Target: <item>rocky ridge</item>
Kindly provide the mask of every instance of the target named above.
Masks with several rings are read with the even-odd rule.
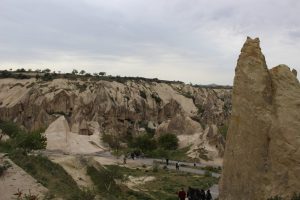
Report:
[[[149,82],[142,80],[129,80],[125,82],[107,81],[103,80],[95,81],[89,79],[85,81],[59,78],[51,81],[44,81],[33,78],[21,80],[19,79],[5,78],[0,80],[0,120],[13,121],[31,130],[46,128],[59,117],[64,116],[71,132],[83,135],[92,135],[96,133],[112,134],[122,138],[134,136],[148,132],[159,134],[170,132],[179,135],[181,146],[193,145],[193,151],[189,152],[191,156],[197,156],[197,149],[205,149],[211,159],[223,156],[225,140],[219,129],[226,126],[231,110],[231,89],[216,89],[196,87],[181,83],[169,83]],[[193,140],[187,139],[193,136]]]

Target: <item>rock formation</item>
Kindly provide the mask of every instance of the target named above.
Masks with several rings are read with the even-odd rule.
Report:
[[[285,65],[280,65],[270,70],[268,70],[264,56],[261,51],[258,37],[255,39],[247,38],[238,60],[235,72],[234,84],[232,98],[232,113],[227,136],[222,177],[220,183],[220,200],[263,200],[278,195],[288,199],[294,192],[299,192],[300,183],[300,84],[293,72]]]
[[[71,132],[83,135],[92,135],[97,132],[117,135],[121,137],[134,136],[150,131],[159,134],[170,132],[183,136],[196,135],[199,140],[208,141],[207,148],[210,144],[210,147],[207,154],[223,156],[224,138],[220,140],[219,145],[216,142],[215,136],[219,134],[218,128],[213,131],[213,135],[203,136],[212,125],[219,127],[226,124],[231,111],[231,89],[215,89],[199,87],[174,82],[170,83],[165,83],[157,81],[131,80],[121,82],[102,80],[88,80],[59,78],[52,81],[47,81],[37,80],[34,78],[21,80],[17,79],[6,78],[0,80],[0,120],[13,121],[18,123],[28,129],[33,129],[46,128],[60,116],[64,116]]]

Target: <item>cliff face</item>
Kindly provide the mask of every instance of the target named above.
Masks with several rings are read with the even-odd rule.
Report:
[[[232,114],[229,126],[225,150],[223,172],[220,184],[220,199],[225,200],[257,200],[266,199],[273,196],[279,195],[285,198],[290,197],[293,192],[298,192],[300,187],[300,109],[299,105],[300,101],[300,85],[295,75],[287,66],[283,65],[278,66],[268,71],[264,56],[261,52],[258,38],[254,39],[247,38],[240,55],[237,64],[232,97]]]
[[[0,119],[14,121],[22,125],[28,129],[33,129],[46,128],[61,115],[64,115],[72,132],[85,135],[91,135],[95,132],[113,134],[123,137],[130,135],[134,136],[148,131],[158,134],[162,134],[166,132],[171,132],[176,134],[189,136],[196,135],[199,140],[207,142],[207,146],[212,156],[222,156],[224,148],[224,139],[219,132],[218,128],[212,127],[221,127],[227,124],[228,117],[231,111],[231,89],[211,89],[195,87],[179,83],[163,83],[140,81],[127,81],[124,83],[104,81],[56,79],[52,81],[38,81],[33,78],[28,80],[5,79],[0,79]],[[193,144],[193,142],[188,142],[182,137],[182,144],[186,145]],[[198,142],[198,146],[204,145],[204,143]],[[210,132],[212,134],[204,134]]]

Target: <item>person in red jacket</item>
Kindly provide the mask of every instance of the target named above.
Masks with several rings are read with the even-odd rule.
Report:
[[[186,196],[186,193],[182,187],[181,191],[178,192],[178,196],[179,200],[185,200]]]

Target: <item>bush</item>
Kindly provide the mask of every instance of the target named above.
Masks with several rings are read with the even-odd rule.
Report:
[[[94,200],[96,196],[95,191],[91,190],[87,188],[83,188],[82,190],[78,191],[78,192],[71,195],[70,199],[75,200]]]
[[[148,157],[159,158],[166,158],[171,156],[169,156],[170,152],[168,150],[160,148],[158,148],[152,151],[146,152],[146,156]]]
[[[16,124],[12,122],[8,122],[0,121],[0,129],[2,129],[3,133],[7,134],[8,136],[12,138],[21,133],[22,132],[23,132]]]
[[[209,171],[205,171],[204,176],[207,177],[212,177],[212,173]]]
[[[226,139],[228,130],[228,125],[224,124],[226,125],[219,126],[218,128],[219,132],[224,138],[225,139]]]
[[[178,147],[178,143],[179,141],[176,135],[175,134],[167,133],[168,134],[164,134],[160,136],[159,135],[158,142],[159,146],[164,149],[171,150],[176,150]]]
[[[131,143],[130,144],[131,147],[134,148],[138,148],[142,150],[144,152],[151,151],[155,149],[156,149],[157,145],[155,140],[149,136],[147,135],[143,135],[139,136],[135,138],[133,138]]]
[[[119,149],[121,145],[120,146],[120,142],[119,138],[116,137],[116,136],[109,134],[103,134],[101,140],[102,138],[102,141],[108,144],[110,148],[115,149]]]
[[[39,132],[31,132],[33,133],[28,133],[18,134],[14,139],[16,144],[14,145],[27,151],[33,150],[44,149],[46,148],[47,142],[47,138],[44,136]]]
[[[117,167],[114,167],[110,169],[106,169],[102,167],[98,170],[94,167],[90,166],[87,169],[87,173],[91,178],[93,182],[96,186],[100,193],[101,192],[108,192],[112,194],[117,193],[119,193],[121,189],[119,185],[117,184],[115,179],[124,180],[125,178],[121,172],[119,171]]]
[[[11,165],[8,161],[6,161],[2,164],[0,164],[0,178],[8,168],[12,166]]]
[[[147,98],[145,91],[140,90],[139,93],[140,91],[140,96],[145,99]]]
[[[162,100],[161,99],[158,95],[157,93],[153,93],[152,95],[151,93],[151,96],[155,101],[157,104],[160,104]]]
[[[292,200],[300,200],[300,193],[296,194],[298,193],[294,193],[291,199]]]
[[[267,199],[268,200],[283,200],[283,198],[277,195],[277,196],[272,197]]]
[[[10,136],[10,137],[11,138],[6,141],[1,141],[0,144],[0,151],[5,152],[9,152],[15,149],[20,148],[28,152],[28,151],[41,149],[45,149],[47,144],[46,141],[47,141],[46,137],[41,134],[42,130],[31,132],[29,132],[29,133],[25,131],[20,129],[15,123],[9,122],[0,122],[0,127],[3,131],[6,134]]]
[[[154,162],[152,168],[153,173],[154,172],[158,172],[159,170],[159,164],[156,162]]]
[[[54,79],[53,75],[52,75],[49,73],[45,73],[44,75],[40,77],[43,81],[52,81]]]

